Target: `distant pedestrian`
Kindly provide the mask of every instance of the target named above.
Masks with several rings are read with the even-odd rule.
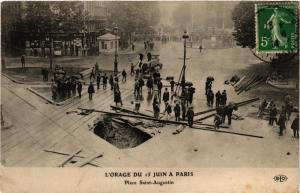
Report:
[[[283,134],[283,130],[287,129],[286,128],[286,116],[285,112],[282,111],[279,117],[278,123],[277,123],[279,126],[279,136],[282,136]]]
[[[176,121],[180,121],[180,107],[178,103],[177,103],[174,108],[175,118]]]
[[[140,96],[142,96],[143,88],[144,84],[145,84],[143,79],[141,77],[139,80],[139,86],[140,92],[139,90]]]
[[[110,74],[109,82],[111,89],[112,90],[113,90],[114,82],[113,76],[111,75]]]
[[[77,81],[73,80],[72,79],[71,84],[72,96],[75,96],[76,94],[76,82]]]
[[[293,110],[293,105],[291,101],[290,101],[286,103],[286,108],[287,120],[290,120],[290,117]]]
[[[296,118],[294,120],[291,125],[291,129],[293,130],[293,135],[295,138],[299,138],[299,114],[297,114]]]
[[[122,74],[122,82],[126,82],[126,78],[127,74],[125,70],[126,69],[123,69]]]
[[[95,92],[94,87],[92,82],[91,81],[88,87],[89,100],[92,100],[92,96],[94,92]]]
[[[139,85],[139,81],[136,81],[134,87],[134,94],[136,98],[139,97],[140,97],[140,92],[139,94],[140,90]]]
[[[172,108],[171,104],[167,102],[166,105],[165,109],[164,114],[167,113],[166,118],[168,121],[170,117],[172,112]]]
[[[169,93],[167,88],[165,88],[165,92],[163,94],[163,100],[165,104],[166,107],[166,103],[170,100],[170,93]]]
[[[153,108],[154,112],[154,118],[159,119],[160,117],[159,118],[160,112],[160,108],[158,103],[157,102],[154,106],[154,110]]]
[[[53,100],[56,100],[57,98],[57,87],[56,83],[52,80],[51,86],[52,96]]]
[[[227,101],[227,95],[226,90],[223,90],[222,95],[221,93],[221,97],[220,104],[222,105],[226,105]]]
[[[97,89],[100,89],[100,83],[101,79],[100,74],[97,74],[96,80],[97,84]]]
[[[170,81],[171,90],[172,94],[174,91],[175,81],[173,79]]]
[[[216,99],[215,105],[216,103],[216,108],[218,108],[220,104],[220,102],[221,94],[219,90],[215,95],[215,101]]]
[[[21,57],[21,61],[22,69],[25,69],[25,55],[22,55]]]
[[[135,46],[132,42],[132,51],[136,50],[135,49]]]
[[[90,81],[92,81],[93,82],[95,78],[95,69],[96,68],[92,67],[90,75]],[[92,79],[93,77],[93,81]]]
[[[157,85],[158,90],[158,94],[159,102],[161,102],[161,92],[163,85],[161,81],[162,80],[158,80]]]
[[[225,111],[224,109],[225,113],[226,117],[227,115],[228,121],[228,125],[231,125],[232,116],[233,112],[233,110],[237,110],[237,107],[233,104],[229,103],[229,105],[227,106],[225,106]]]
[[[200,54],[202,50],[203,49],[201,45],[199,47]]]
[[[269,125],[272,125],[273,127],[274,121],[276,125],[277,123],[277,114],[278,112],[276,106],[272,106],[270,110]]]
[[[72,85],[70,80],[68,80],[67,83],[67,90],[68,98],[72,97],[71,96],[71,93]]]
[[[133,76],[134,74],[134,66],[132,62],[131,64],[131,68],[130,75]]]
[[[185,121],[186,113],[186,107],[184,103],[185,102],[181,102],[181,106],[182,116],[182,120]]]
[[[81,82],[78,82],[77,86],[77,90],[79,95],[79,98],[81,98],[82,86]]]
[[[219,129],[221,124],[222,124],[222,118],[220,114],[216,113],[214,119],[214,127],[215,129]]]
[[[114,93],[114,100],[117,107],[118,102],[119,103],[120,103],[122,107],[123,105],[121,95],[121,94],[120,90],[115,90]]]
[[[213,107],[214,98],[214,94],[212,90],[209,90],[207,94],[207,104],[209,107]]]
[[[186,115],[188,119],[188,123],[189,127],[192,127],[193,126],[193,122],[194,114],[193,107],[189,107],[189,108]]]
[[[150,76],[150,78],[148,78],[147,83],[146,83],[148,88],[148,92],[151,93],[152,93],[153,89],[153,80]]]
[[[107,86],[107,82],[108,78],[106,74],[105,73],[102,79],[103,85],[103,89],[106,90]]]

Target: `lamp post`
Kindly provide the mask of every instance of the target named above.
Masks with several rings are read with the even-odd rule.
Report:
[[[116,76],[118,72],[118,58],[117,60],[118,56],[118,49],[117,51],[118,46],[118,42],[117,38],[118,28],[116,25],[113,29],[113,30],[115,34],[115,53],[114,68],[114,75]]]
[[[184,40],[184,51],[183,66],[183,71],[181,83],[182,87],[182,92],[185,88],[185,77],[186,61],[186,39],[189,38],[189,37],[186,30],[185,29],[184,34],[182,37]]]

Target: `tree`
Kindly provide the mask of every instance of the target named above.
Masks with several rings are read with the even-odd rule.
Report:
[[[234,30],[233,35],[236,41],[237,41],[237,45],[244,47],[255,48],[255,13],[254,2],[246,2],[242,1],[235,7],[232,13],[232,19],[234,23]]]
[[[159,11],[158,2],[138,2],[136,1],[132,2],[111,2],[108,6],[108,10],[110,14],[108,18],[108,23],[112,23],[112,28],[114,24],[118,26],[120,30],[124,35],[121,40],[126,44],[131,37],[132,32],[145,33],[150,26],[154,26],[158,24],[159,20]]]

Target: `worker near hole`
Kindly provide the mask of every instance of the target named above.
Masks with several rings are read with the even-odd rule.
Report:
[[[174,106],[175,119],[176,121],[180,121],[180,109],[181,111],[179,104],[180,103],[176,103],[175,108]]]
[[[229,105],[224,107],[224,112],[228,119],[228,125],[231,125],[232,116],[233,112],[233,110],[237,110],[237,106],[232,103],[229,103]]]
[[[166,107],[167,105],[167,103],[170,99],[170,93],[168,92],[168,88],[165,88],[165,92],[163,94],[163,100],[165,104]]]
[[[280,115],[277,123],[279,127],[279,136],[282,136],[283,134],[283,130],[287,129],[286,128],[286,115],[285,111],[281,111],[281,114]]]
[[[166,118],[168,121],[171,116],[172,111],[172,107],[170,103],[168,102],[166,102],[166,107],[164,113],[165,115],[166,113]]]
[[[188,120],[188,126],[190,127],[194,126],[193,125],[194,111],[192,106],[190,106],[188,110],[186,115]]]

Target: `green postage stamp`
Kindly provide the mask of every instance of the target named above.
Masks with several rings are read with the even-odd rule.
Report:
[[[294,53],[298,51],[297,22],[298,17],[297,10],[297,3],[287,2],[280,2],[276,3],[258,3],[255,5],[256,33],[256,52],[273,53]]]

